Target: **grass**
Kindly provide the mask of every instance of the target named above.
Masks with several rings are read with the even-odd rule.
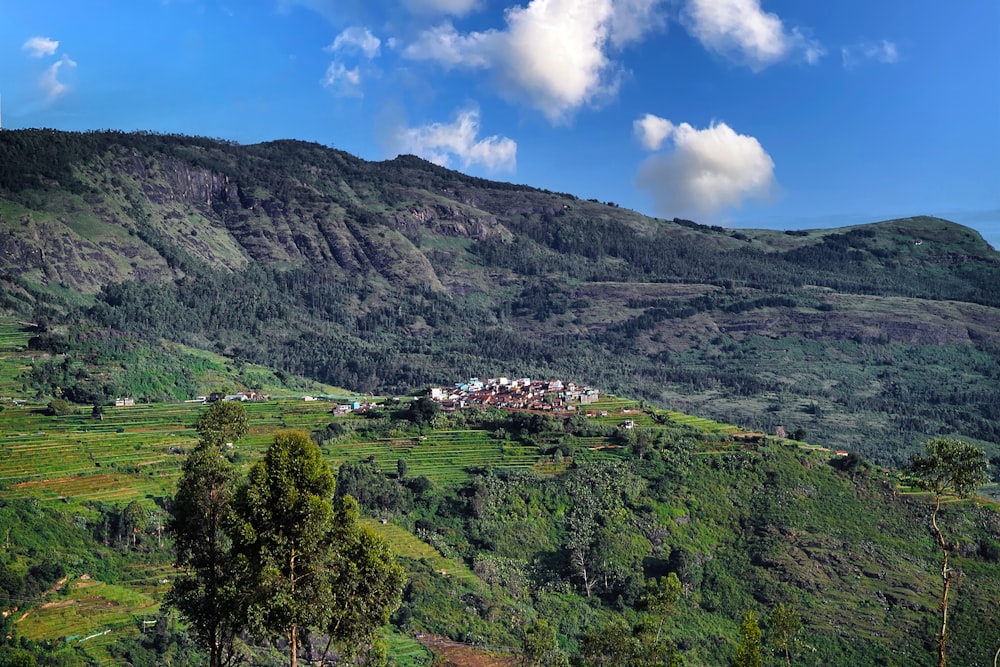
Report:
[[[363,518],[362,522],[386,540],[395,554],[400,557],[410,558],[425,561],[433,567],[434,571],[444,576],[466,582],[474,581],[479,582],[478,578],[463,562],[453,559],[444,557],[431,545],[421,540],[406,529],[391,523],[385,523],[369,518]]]
[[[108,584],[86,577],[67,582],[68,587],[50,595],[47,602],[30,610],[16,620],[18,633],[26,638],[38,640],[57,638],[70,638],[74,641],[85,641],[98,645],[115,638],[102,634],[105,630],[130,632],[136,615],[148,615],[156,613],[159,606],[158,596],[151,595],[129,587]]]

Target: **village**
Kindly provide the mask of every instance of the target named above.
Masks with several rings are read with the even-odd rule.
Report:
[[[447,410],[454,410],[475,406],[479,407],[552,412],[575,412],[582,406],[596,402],[599,398],[599,390],[590,387],[556,379],[540,381],[528,378],[512,379],[502,377],[483,380],[472,378],[465,382],[457,383],[452,387],[432,387],[429,396]]]

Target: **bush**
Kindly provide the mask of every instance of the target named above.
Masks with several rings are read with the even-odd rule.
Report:
[[[50,416],[64,416],[76,413],[74,407],[68,402],[62,399],[53,399],[47,404],[46,414]]]

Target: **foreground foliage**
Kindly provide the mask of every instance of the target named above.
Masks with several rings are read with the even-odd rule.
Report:
[[[386,642],[393,651],[423,632],[495,651],[526,651],[544,665],[573,661],[585,664],[726,664],[735,660],[741,640],[740,623],[750,610],[759,621],[763,664],[830,665],[887,664],[923,666],[935,658],[941,580],[933,570],[941,555],[925,495],[907,492],[896,476],[859,460],[707,422],[610,401],[599,406],[608,416],[564,418],[489,410],[436,414],[420,425],[406,405],[387,405],[370,416],[332,417],[311,436],[284,432],[271,460],[237,439],[232,449],[190,451],[185,477],[198,468],[210,479],[235,481],[177,487],[236,491],[255,479],[255,501],[230,519],[236,523],[298,505],[281,501],[301,473],[329,490],[321,460],[339,463],[337,490],[325,500],[299,498],[316,513],[348,526],[356,521],[389,537],[408,578]],[[185,548],[183,539],[159,544],[155,521],[128,506],[151,502],[141,497],[101,507],[65,502],[5,503],[12,531],[5,562],[15,582],[40,590],[33,605],[63,599],[47,582],[65,575],[72,584],[64,607],[34,608],[25,620],[11,623],[14,634],[56,642],[35,652],[94,650],[80,638],[112,628],[103,656],[114,648],[134,664],[191,654],[199,625],[127,610],[124,587],[141,580],[128,563],[142,560],[168,568],[171,546]],[[305,655],[318,660],[330,638],[361,624],[367,613],[347,602],[378,592],[349,586],[383,582],[388,554],[365,531],[352,532],[336,555],[315,559],[321,597],[342,589],[337,615],[296,610],[295,599],[316,594],[289,581],[303,572],[282,550],[294,537],[276,527],[265,540],[239,539],[233,556],[269,551],[259,571],[247,563],[222,570],[240,578],[234,605],[262,637],[288,636],[292,618]],[[1000,517],[991,505],[965,501],[941,503],[936,521],[948,530],[949,568],[965,576],[950,606],[948,657],[953,664],[987,664],[1000,621],[992,611],[1000,594]],[[461,477],[424,477],[429,466],[416,455],[456,441],[460,432],[470,442],[463,450],[447,445],[448,456],[485,446],[534,449],[537,467],[468,466]],[[65,625],[57,611],[99,607],[87,598],[82,572],[118,586],[121,611],[112,624]],[[245,647],[255,664],[287,664],[284,638],[269,648],[255,642]],[[376,431],[397,449],[369,460],[366,453]],[[283,599],[281,619],[254,593],[261,589]],[[333,580],[334,564],[355,563],[346,580]],[[386,656],[399,664],[415,664],[409,649]],[[186,664],[210,664],[210,642],[200,641],[205,653]],[[345,496],[358,497],[368,518],[358,517]],[[38,559],[56,553],[63,573]],[[426,444],[420,451],[401,448],[412,439]],[[147,604],[147,598],[129,592],[129,604]],[[193,428],[199,413],[192,409],[186,418]],[[252,534],[271,524],[261,519]],[[193,588],[196,598],[211,587]]]
[[[280,431],[262,459],[251,466],[245,482],[237,482],[234,469],[223,457],[219,445],[229,438],[243,435],[249,430],[242,403],[214,403],[196,424],[203,440],[188,458],[178,489],[170,528],[176,539],[177,564],[189,573],[176,581],[170,600],[189,619],[210,656],[210,667],[218,667],[246,657],[237,651],[236,636],[244,631],[261,639],[286,639],[290,664],[294,667],[310,630],[327,639],[320,661],[334,645],[348,658],[362,646],[370,651],[377,631],[398,606],[403,574],[383,541],[358,522],[357,503],[347,495],[334,501],[334,478],[317,445],[304,432]]]

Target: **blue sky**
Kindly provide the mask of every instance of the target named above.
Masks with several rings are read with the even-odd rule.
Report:
[[[413,0],[103,0],[96,2],[36,0],[0,5],[0,89],[3,127],[145,130],[215,137],[248,143],[284,138],[316,141],[373,161],[409,152],[475,175],[610,201],[659,217],[681,217],[733,227],[816,228],[922,214],[937,215],[970,225],[1000,249],[1000,4],[994,0],[635,0]]]

